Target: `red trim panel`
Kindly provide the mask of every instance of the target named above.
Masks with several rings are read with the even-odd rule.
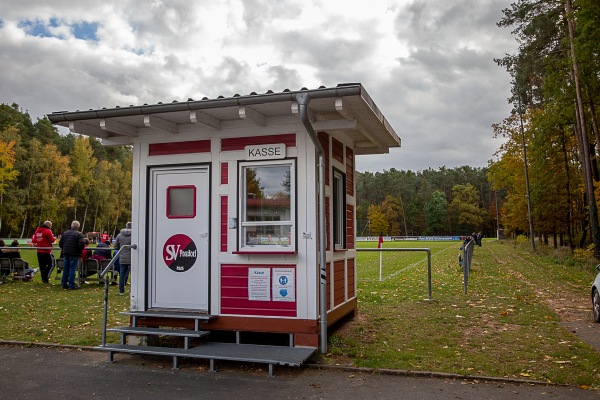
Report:
[[[353,259],[348,259],[347,262],[348,290],[348,299],[355,297],[355,260]]]
[[[347,195],[354,196],[354,154],[352,149],[346,146],[346,191]]]
[[[228,219],[228,196],[224,195],[225,196],[221,196],[221,223],[220,242],[220,246],[221,252],[227,252],[228,246],[227,247]]]
[[[332,157],[336,160],[342,163],[344,163],[343,155],[344,151],[344,147],[343,143],[334,138],[332,138]]]
[[[334,262],[334,307],[338,306],[345,301],[345,278],[344,274],[345,268],[345,260],[338,260]]]
[[[256,145],[271,144],[282,143],[286,145],[286,147],[296,147],[296,134],[281,134],[279,135],[255,136],[249,137],[227,138],[221,140],[221,151],[227,151],[244,150],[246,146]]]
[[[330,197],[326,195],[325,200],[325,210],[326,232],[326,249],[328,252],[331,248],[331,232],[330,211]]]
[[[355,240],[354,209],[354,205],[347,204],[346,209],[346,249],[355,249]]]
[[[259,265],[224,265],[221,265],[221,314],[228,314],[293,317],[297,317],[297,296],[295,301],[257,301],[248,299],[248,280],[249,268],[258,268],[262,267],[267,268],[296,268],[295,265],[268,265],[263,266]],[[273,273],[271,273],[271,278],[273,277]]]
[[[210,140],[199,140],[197,141],[178,142],[162,143],[154,143],[149,145],[149,156],[169,155],[210,152],[211,148],[211,144]]]
[[[221,184],[228,184],[228,169],[229,163],[227,162],[222,162],[221,165]]]

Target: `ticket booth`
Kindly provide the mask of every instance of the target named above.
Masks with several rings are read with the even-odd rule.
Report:
[[[357,269],[355,243],[356,225],[355,221],[356,203],[355,157],[367,154],[382,154],[401,144],[399,138],[361,84],[343,84],[335,87],[243,95],[148,105],[53,113],[47,116],[55,124],[67,127],[73,132],[98,138],[105,145],[130,145],[133,149],[133,179],[132,242],[138,245],[132,253],[130,309],[132,313],[144,313],[146,323],[151,325],[154,316],[169,315],[174,324],[182,314],[200,316],[203,331],[282,334],[289,338],[293,346],[319,346],[329,326],[343,317],[357,312]]]

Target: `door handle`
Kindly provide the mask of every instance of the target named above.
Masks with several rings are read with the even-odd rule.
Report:
[[[208,232],[204,232],[206,233],[199,233],[198,235],[203,238],[209,237],[208,236]]]

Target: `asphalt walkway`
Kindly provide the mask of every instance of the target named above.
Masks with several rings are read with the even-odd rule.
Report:
[[[409,399],[413,400],[448,399],[474,400],[515,398],[524,399],[600,399],[599,392],[564,386],[549,386],[524,382],[512,382],[457,379],[449,376],[427,377],[404,376],[395,374],[378,374],[356,370],[347,370],[279,367],[275,368],[275,377],[268,377],[267,369],[249,368],[239,364],[227,366],[216,372],[208,372],[208,364],[195,362],[176,370],[171,369],[167,359],[157,360],[127,355],[117,355],[114,363],[109,363],[106,353],[84,349],[57,347],[27,347],[2,344],[0,348],[0,399],[138,399],[142,400],[183,399],[345,399]]]

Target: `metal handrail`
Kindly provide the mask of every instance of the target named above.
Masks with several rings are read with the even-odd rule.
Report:
[[[103,308],[103,316],[102,339],[101,346],[104,347],[106,346],[107,318],[108,306],[109,278],[104,278],[104,285]],[[99,280],[103,278],[113,266],[115,262],[120,256],[121,252],[125,249],[137,249],[137,244],[131,245],[124,245],[119,248],[111,260],[106,267],[102,270],[98,276]]]
[[[463,246],[459,249],[462,250],[462,262],[461,264],[463,272],[463,277],[464,293],[467,294],[468,288],[468,283],[470,275],[471,264],[472,260],[472,256],[475,244],[475,240],[471,239],[467,243],[463,243]]]
[[[431,266],[431,250],[428,248],[376,248],[378,249],[370,248],[357,248],[356,251],[377,251],[381,252],[386,251],[399,251],[416,252],[423,251],[427,252],[428,268],[428,300],[432,300],[432,289]]]

